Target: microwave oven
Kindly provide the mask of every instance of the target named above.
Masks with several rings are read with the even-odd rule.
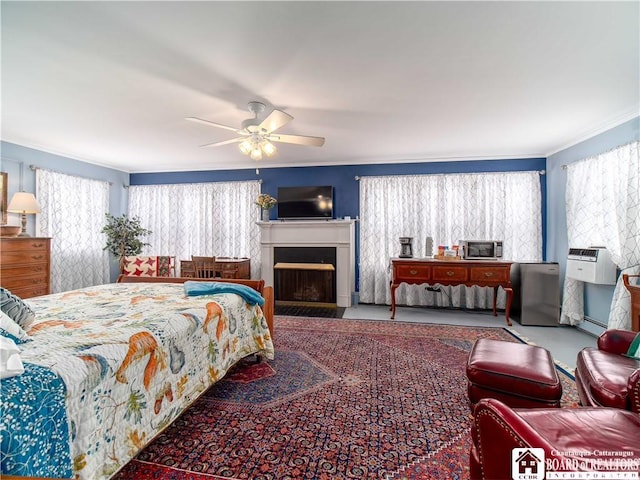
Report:
[[[459,243],[460,254],[463,259],[472,260],[496,260],[502,258],[503,254],[503,241],[491,240],[461,240]]]

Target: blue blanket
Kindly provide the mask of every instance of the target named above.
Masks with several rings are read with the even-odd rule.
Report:
[[[251,305],[256,305],[263,306],[265,302],[264,298],[255,290],[245,285],[239,284],[219,282],[188,281],[184,283],[185,294],[189,296],[197,296],[224,293],[232,293],[241,296],[245,301]]]
[[[65,409],[66,388],[61,378],[48,368],[24,362],[25,372],[21,375],[5,379],[0,382],[0,404],[2,408],[2,417],[0,423],[0,435],[2,439],[0,453],[1,474],[46,477],[72,477],[73,472],[69,446],[70,436],[68,421]]]

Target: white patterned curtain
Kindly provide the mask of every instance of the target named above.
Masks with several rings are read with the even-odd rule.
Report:
[[[605,245],[622,273],[640,274],[640,177],[639,142],[634,142],[569,165],[567,169],[566,204],[568,246],[579,248],[595,245]],[[565,277],[561,322],[574,325],[584,321],[584,282]],[[620,275],[614,291],[607,328],[630,329],[631,322],[629,293],[624,286]]]
[[[427,175],[405,176],[363,177],[360,181],[360,300],[364,303],[390,304],[390,258],[399,256],[399,237],[413,237],[414,257],[425,257],[425,238],[431,236],[436,245],[456,245],[460,239],[495,239],[504,241],[503,258],[516,261],[540,261],[542,257],[541,191],[539,172]],[[395,291],[398,304],[413,305],[447,305],[483,308],[493,308],[493,289],[484,287],[443,287],[446,295],[428,292],[421,286],[403,284]],[[504,307],[504,292],[500,290],[498,305]]]
[[[131,186],[129,193],[129,215],[140,219],[143,227],[153,231],[144,240],[151,245],[144,248],[143,255],[165,255],[176,256],[177,264],[181,260],[190,260],[192,255],[203,256],[247,257],[251,259],[251,278],[260,278],[260,233],[257,224],[259,210],[255,203],[260,191],[260,184],[257,180],[248,182],[232,182]]]
[[[102,230],[105,220],[105,215],[109,210],[109,183],[50,171],[39,168],[36,172],[36,195],[42,211],[37,217],[36,227],[38,236],[51,237],[51,291],[55,293],[101,284],[109,283],[109,254],[104,250],[105,240]]]

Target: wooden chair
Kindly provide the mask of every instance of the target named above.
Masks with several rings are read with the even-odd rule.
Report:
[[[194,266],[195,274],[196,278],[216,278],[216,264],[215,257],[195,256],[192,255],[192,261]]]

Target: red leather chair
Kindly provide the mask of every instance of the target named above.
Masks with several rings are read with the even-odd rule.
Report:
[[[612,329],[604,332],[598,339],[596,348],[587,347],[578,353],[575,372],[576,384],[581,404],[585,406],[611,407],[630,410],[640,414],[640,360],[635,359],[624,356],[635,336],[636,332]]]
[[[543,448],[547,464],[563,463],[577,466],[576,471],[594,471],[607,469],[606,461],[618,459],[622,462],[640,461],[640,414],[613,408],[550,408],[514,409],[495,399],[483,399],[476,405],[472,430],[472,445],[470,455],[470,476],[472,480],[512,479],[512,448]],[[590,457],[595,452],[624,452],[624,456],[603,456]]]

